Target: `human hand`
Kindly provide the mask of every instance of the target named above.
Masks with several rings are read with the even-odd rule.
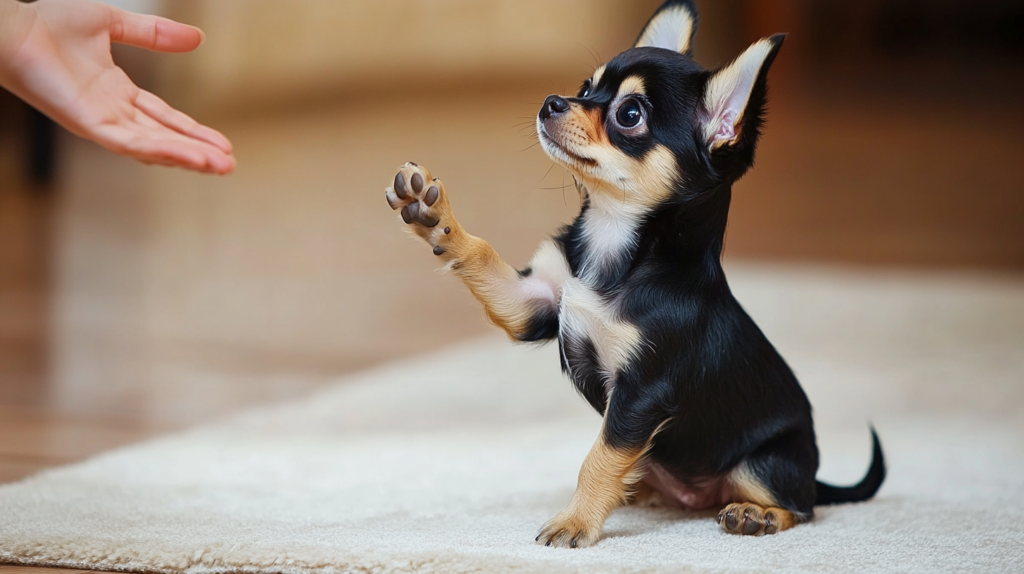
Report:
[[[39,0],[28,5],[11,0],[0,0],[0,85],[32,105],[74,134],[96,142],[116,153],[134,158],[144,163],[177,166],[206,173],[227,174],[235,168],[231,142],[219,132],[203,125],[170,106],[155,95],[136,86],[120,67],[114,64],[110,50],[112,41],[163,52],[190,52],[203,42],[202,32],[197,28],[154,16],[136,14],[90,0]]]

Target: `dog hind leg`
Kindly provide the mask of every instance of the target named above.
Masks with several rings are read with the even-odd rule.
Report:
[[[818,462],[818,455],[812,434],[794,432],[782,436],[765,444],[730,472],[727,479],[732,489],[734,502],[728,505],[719,513],[717,521],[725,531],[734,534],[751,535],[774,534],[790,528],[813,517],[813,505],[815,496],[814,477]]]

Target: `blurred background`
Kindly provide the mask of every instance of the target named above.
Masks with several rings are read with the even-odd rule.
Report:
[[[117,3],[128,9],[165,15],[204,28],[208,41],[192,55],[164,55],[119,48],[115,57],[137,82],[232,138],[238,160],[237,173],[220,178],[140,165],[65,134],[9,94],[0,93],[0,482],[123,443],[218,415],[241,406],[300,394],[349,371],[492,332],[476,303],[453,277],[441,277],[430,251],[407,236],[382,196],[398,165],[410,159],[427,166],[447,183],[462,224],[492,242],[510,263],[521,267],[541,240],[579,209],[570,178],[535,146],[532,118],[548,93],[573,93],[595,67],[629,46],[659,0],[302,0],[154,0]],[[881,268],[887,271],[1021,276],[1024,265],[1024,106],[1024,5],[1018,0],[698,0],[701,19],[694,56],[706,67],[721,66],[761,36],[790,33],[770,76],[772,103],[756,167],[735,189],[726,252],[727,260]]]

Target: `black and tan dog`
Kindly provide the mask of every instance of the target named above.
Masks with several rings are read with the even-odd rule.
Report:
[[[582,547],[596,544],[607,516],[624,502],[661,503],[693,509],[723,508],[717,520],[727,532],[751,535],[774,534],[812,517],[814,505],[867,500],[875,494],[886,475],[881,449],[873,430],[873,460],[867,476],[856,487],[834,487],[814,480],[819,462],[810,404],[789,367],[731,294],[720,260],[733,183],[751,167],[765,109],[767,72],[783,41],[782,34],[758,41],[722,70],[706,71],[689,57],[697,19],[692,1],[668,1],[650,20],[635,45],[596,70],[574,97],[548,96],[537,117],[537,131],[546,154],[571,172],[584,199],[580,215],[541,246],[527,267],[518,271],[503,261],[487,242],[464,231],[455,218],[443,183],[412,162],[399,169],[386,200],[481,301],[488,317],[517,341],[559,340],[562,367],[581,394],[604,417],[602,430],[580,471],[577,489],[568,507],[542,527],[537,542],[555,547]]]

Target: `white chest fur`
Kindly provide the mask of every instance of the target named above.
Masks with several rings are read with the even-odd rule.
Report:
[[[569,369],[571,377],[575,379],[574,370],[580,366],[580,361],[585,360],[583,354],[584,343],[588,341],[593,345],[601,372],[605,379],[605,388],[610,392],[614,386],[616,374],[636,355],[642,342],[639,330],[633,325],[620,319],[614,301],[608,301],[586,285],[578,278],[571,278],[562,284],[559,314],[561,338],[565,362]]]
[[[582,235],[586,245],[578,274],[589,283],[596,283],[598,276],[616,261],[625,256],[634,248],[637,240],[636,232],[640,215],[631,205],[625,204],[608,194],[590,195],[590,208],[582,217]]]

